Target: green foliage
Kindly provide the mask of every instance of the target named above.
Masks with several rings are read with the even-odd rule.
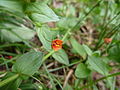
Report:
[[[67,29],[71,28],[75,26],[77,22],[77,18],[73,17],[66,17],[68,18],[63,18],[58,21],[57,26],[62,29]]]
[[[57,15],[44,3],[42,2],[34,2],[36,3],[31,3],[27,4],[26,9],[25,11],[32,20],[33,21],[43,23],[47,22],[58,21],[59,19]]]
[[[9,89],[16,90],[19,86],[21,82],[21,79],[17,77],[20,75],[10,72],[8,72],[0,83],[0,89],[3,90],[8,90]]]
[[[118,45],[120,44],[116,45],[109,49],[109,54],[108,58],[110,58],[110,60],[116,61],[120,63],[120,54],[119,56],[120,52],[120,45]]]
[[[120,73],[110,74],[113,70],[119,70],[120,58],[119,53],[120,55],[120,29],[120,0],[95,0],[78,0],[48,0],[44,1],[40,0],[0,0],[0,68],[5,72],[3,73],[0,72],[0,90],[16,90],[19,88],[23,90],[49,90],[56,90],[60,88],[64,90],[80,90],[86,88],[91,90],[99,88],[99,82],[97,85],[95,84],[101,80],[104,80],[103,84],[105,84],[105,89],[117,90],[116,82],[117,78],[112,78],[113,76],[120,75]],[[63,42],[62,49],[55,51],[51,48],[51,44],[54,39],[61,39]],[[96,79],[96,75],[93,74],[93,72],[97,72],[101,76],[106,76],[101,78],[94,81],[94,76]],[[113,42],[107,43],[103,40],[106,38],[111,38]],[[50,59],[54,59],[59,62],[57,63]],[[111,67],[108,65],[112,63],[114,65]],[[59,43],[54,43],[58,46],[59,46]],[[12,54],[14,56],[8,56]],[[87,43],[89,40],[90,44]]]
[[[68,56],[67,56],[66,52],[62,49],[56,52],[52,55],[55,59],[55,60],[59,61],[59,62],[64,64],[67,65],[69,64]]]
[[[26,53],[19,57],[14,65],[13,64],[12,71],[20,74],[30,75],[28,76],[30,76],[37,72],[37,71],[41,65],[42,58],[43,56],[42,52],[38,52],[32,51],[27,53]]]
[[[3,87],[0,88],[2,90],[10,90],[8,89],[13,90],[17,90],[17,89],[21,83],[22,82],[21,78],[19,78],[7,84]]]
[[[83,46],[86,52],[89,56],[91,56],[93,52],[92,51],[87,45],[83,44],[82,46]]]
[[[6,25],[8,29],[1,29],[1,36],[0,36],[2,40],[2,41],[11,42],[20,42],[26,40],[30,40],[35,34],[36,33],[32,30],[24,26],[21,27],[10,24],[8,24]]]
[[[47,51],[50,51],[51,49],[51,45],[52,37],[52,33],[49,28],[48,26],[43,26],[41,27],[37,27],[37,32],[38,36],[44,47]]]
[[[22,3],[18,0],[0,0],[0,5],[2,9],[3,10],[7,10],[11,12],[23,12]]]
[[[89,56],[88,59],[87,63],[91,66],[88,67],[94,70],[95,70],[103,75],[106,75],[104,76],[108,75],[110,67],[109,69],[109,66],[105,63],[103,62],[102,58],[94,56]]]
[[[83,59],[85,59],[87,54],[86,53],[86,52],[83,46],[76,41],[72,36],[70,40],[72,45],[74,49],[75,51],[76,49],[76,51],[79,55],[83,57]]]
[[[89,76],[90,72],[90,71],[85,64],[81,63],[80,63],[77,67],[75,71],[75,73],[76,77],[81,78],[85,78]]]

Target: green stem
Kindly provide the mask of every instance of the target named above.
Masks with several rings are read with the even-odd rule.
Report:
[[[79,90],[83,90],[83,89],[93,85],[93,84],[97,84],[96,83],[107,78],[115,76],[120,75],[120,72],[116,72],[118,73],[114,73],[109,75],[96,80],[80,88]]]
[[[52,51],[48,53],[48,54],[43,57],[42,62],[42,63],[49,57],[55,52],[53,49]]]
[[[0,87],[1,87],[14,80],[18,78],[19,74],[16,74],[0,82]]]
[[[68,31],[67,31],[62,39],[63,42],[65,40],[72,29],[68,29]]]

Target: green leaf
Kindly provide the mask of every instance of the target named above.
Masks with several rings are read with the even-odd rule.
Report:
[[[70,41],[72,45],[74,50],[76,50],[76,51],[79,55],[83,57],[83,59],[85,59],[87,55],[85,50],[83,46],[76,41],[72,36],[70,39]]]
[[[36,2],[34,3],[30,3],[27,5],[26,12],[28,15],[33,21],[42,23],[49,22],[53,22],[54,20],[54,22],[59,20],[58,16],[52,11],[53,10],[49,8],[45,3],[41,2]]]
[[[114,61],[116,61],[120,63],[120,45],[115,45],[115,46],[109,49],[108,54],[110,55],[107,57]]]
[[[81,78],[86,78],[90,73],[90,71],[85,64],[81,63],[77,66],[77,67],[75,71],[75,73],[76,77]]]
[[[26,40],[30,40],[35,34],[36,33],[32,30],[24,26],[21,27],[10,24],[7,24],[7,29],[1,29],[0,38],[3,40],[1,41],[14,42],[19,42],[24,40],[22,39]]]
[[[5,7],[1,9],[7,10],[11,12],[12,11],[19,12],[23,12],[23,10],[22,3],[18,0],[0,0],[0,6],[3,7]]]
[[[87,54],[90,56],[92,55],[92,51],[87,45],[83,44],[82,46],[83,46]]]
[[[71,28],[75,26],[77,22],[77,18],[73,17],[66,17],[68,18],[63,18],[58,21],[57,24],[58,27],[63,29],[67,29]]]
[[[90,56],[89,58],[88,56],[88,64],[90,65],[89,68],[96,71],[105,76],[109,75],[109,72],[110,68],[103,60],[103,58],[98,57],[94,56]],[[112,83],[112,78],[107,78],[106,82],[108,83],[109,87],[111,87]]]
[[[44,48],[49,51],[52,50],[51,45],[52,39],[52,35],[51,31],[50,31],[48,26],[44,26],[40,27],[35,28],[37,29],[37,33],[39,38],[42,43]]]
[[[52,56],[56,59],[54,60],[58,60],[57,61],[66,65],[70,64],[69,63],[68,57],[66,53],[63,49],[56,51]]]
[[[109,69],[109,66],[101,59],[103,58],[93,56],[89,56],[88,59],[88,63],[90,66],[89,67],[94,70],[102,74],[102,75],[106,75],[104,76],[108,75],[110,67]]]
[[[18,58],[15,64],[13,65],[12,70],[14,72],[15,72],[28,75],[32,75],[38,70],[41,65],[41,61],[42,61],[43,54],[40,52],[31,51],[31,52],[26,53],[22,55],[22,56]]]

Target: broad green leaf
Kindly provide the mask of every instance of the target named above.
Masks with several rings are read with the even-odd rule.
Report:
[[[109,73],[110,67],[102,60],[104,59],[99,57],[93,56],[89,56],[88,59],[88,64],[90,65],[89,68],[96,71],[105,76],[109,75]],[[107,78],[106,80],[109,86],[110,88],[112,84],[112,78]]]
[[[70,41],[72,45],[74,50],[76,50],[76,51],[79,55],[83,57],[83,59],[85,59],[87,55],[85,50],[83,46],[76,41],[72,36],[70,39]]]
[[[57,15],[52,11],[53,10],[49,8],[45,3],[41,2],[36,2],[34,3],[29,3],[26,8],[26,11],[25,11],[28,15],[33,21],[42,23],[49,22],[58,21],[59,19]]]
[[[88,63],[90,66],[89,67],[94,70],[102,74],[102,75],[106,75],[104,76],[108,75],[109,70],[109,66],[101,59],[103,58],[93,56],[89,56],[88,59]]]
[[[7,28],[9,29],[1,29],[1,31],[0,35],[1,33],[0,38],[3,40],[1,41],[14,42],[19,42],[24,40],[22,39],[27,40],[33,39],[32,38],[35,34],[36,33],[32,30],[24,26],[21,27],[10,24],[7,24]]]
[[[22,55],[22,56],[18,58],[15,64],[13,65],[12,70],[14,72],[15,72],[28,75],[33,75],[39,68],[40,67],[43,55],[41,52],[38,52],[32,51],[27,53],[26,53]]]
[[[109,49],[108,53],[109,53],[108,59],[109,58],[114,61],[116,61],[120,63],[120,45],[117,45]]]
[[[16,12],[23,12],[23,10],[22,3],[18,0],[0,0],[0,6],[3,7],[5,7],[1,9],[6,10],[7,10],[11,12],[13,11]]]
[[[39,38],[42,43],[44,48],[49,51],[51,50],[51,46],[52,38],[52,34],[48,26],[44,26],[40,27],[35,28],[37,29],[37,33]]]
[[[75,71],[75,73],[76,77],[81,78],[86,78],[90,73],[90,71],[85,64],[81,63],[77,66],[77,67]]]
[[[92,51],[87,45],[83,44],[82,46],[83,46],[87,54],[90,56],[92,55]]]
[[[56,59],[54,60],[58,60],[57,61],[66,65],[70,64],[69,63],[68,57],[66,53],[63,49],[56,51],[52,56]]]
[[[71,17],[66,17],[68,18],[63,18],[58,21],[57,24],[58,27],[63,29],[67,29],[71,28],[75,26],[77,22],[77,18]]]

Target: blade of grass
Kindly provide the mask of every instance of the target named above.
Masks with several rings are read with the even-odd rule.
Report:
[[[49,72],[53,72],[64,68],[69,67],[82,62],[83,61],[77,61],[77,62],[70,64],[67,66],[63,66],[50,70],[49,71]]]
[[[61,90],[63,90],[62,86],[59,80],[57,80],[51,73],[52,78],[56,81],[59,86],[60,86]]]
[[[16,74],[0,82],[0,87],[1,87],[14,80],[18,78],[19,76],[19,74]]]
[[[4,54],[14,56],[18,55],[17,54],[8,52],[2,51],[0,51],[0,54]]]
[[[57,90],[55,86],[55,84],[52,77],[51,76],[48,70],[47,69],[46,65],[44,63],[43,65],[47,74],[50,79],[50,81],[52,85],[53,90]]]
[[[5,44],[0,46],[0,48],[10,47],[13,46],[19,46],[24,47],[25,45],[14,43],[10,44]]]

